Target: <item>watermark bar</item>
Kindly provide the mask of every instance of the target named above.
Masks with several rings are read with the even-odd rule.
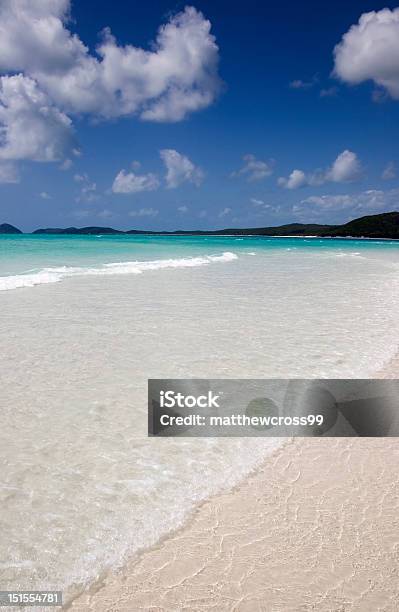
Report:
[[[399,380],[368,379],[168,379],[148,379],[148,436],[164,437],[335,437],[394,437],[399,436]]]
[[[43,607],[48,606],[62,606],[62,591],[0,591],[0,606],[16,606],[20,607],[27,606],[39,606]]]

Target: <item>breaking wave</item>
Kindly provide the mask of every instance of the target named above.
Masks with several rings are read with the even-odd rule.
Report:
[[[68,266],[54,267],[47,267],[34,272],[2,277],[0,277],[0,291],[58,282],[66,278],[84,276],[103,276],[137,274],[141,274],[147,271],[151,271],[165,269],[198,267],[215,263],[221,263],[233,261],[238,258],[237,255],[231,252],[225,252],[219,255],[210,255],[193,257],[170,259],[163,259],[148,261],[130,261],[104,264],[98,267],[72,267]]]

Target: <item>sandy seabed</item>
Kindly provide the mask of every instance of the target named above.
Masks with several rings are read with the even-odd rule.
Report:
[[[108,576],[105,581],[73,602],[72,610],[123,611],[149,610],[154,611],[237,611],[294,612],[315,610],[319,612],[396,612],[399,608],[399,439],[351,438],[319,438],[315,439],[296,439],[278,451],[253,475],[233,491],[221,494],[205,502],[197,511],[187,526],[144,554],[118,574]]]
[[[72,610],[82,612],[188,611],[249,612],[397,612],[399,608],[399,438],[297,438],[289,442],[267,459],[262,467],[233,490],[211,498],[202,504],[187,525],[129,564],[119,573],[110,575],[72,603]],[[399,355],[386,368],[377,374],[377,378],[395,378],[399,369]]]
[[[135,381],[145,381],[151,372],[163,377],[209,377],[210,338],[214,373],[221,378],[251,372],[253,376],[315,376],[366,375],[374,360],[380,364],[397,343],[397,268],[388,252],[383,262],[365,260],[359,253],[317,253],[317,265],[310,255],[286,250],[283,257],[243,257],[218,269],[208,266],[194,270],[158,271],[135,276],[131,283],[124,277],[66,279],[56,285],[43,285],[31,291],[5,292],[2,301],[4,372],[12,404],[11,417],[33,413],[65,415],[64,404],[74,406],[79,418],[90,404],[103,441],[112,436],[100,424],[118,413],[117,437],[131,420]],[[71,604],[73,611],[247,611],[295,612],[314,611],[399,611],[398,547],[399,539],[399,439],[295,439],[264,462],[263,466],[234,489],[206,500],[181,528],[131,560],[121,571],[110,573]],[[89,467],[96,458],[100,442],[95,430],[88,428],[94,451],[85,462],[78,452],[76,460]],[[72,432],[79,423],[72,414],[68,417]],[[65,438],[65,449],[74,448]],[[198,321],[203,335],[199,343]],[[295,324],[295,335],[288,333]],[[51,412],[42,411],[49,404]]]

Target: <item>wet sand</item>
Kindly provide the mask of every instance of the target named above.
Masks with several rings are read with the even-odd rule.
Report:
[[[311,611],[324,612],[395,612],[399,607],[399,439],[354,438],[350,439],[295,439],[278,451],[254,474],[233,491],[221,494],[205,502],[185,527],[143,554],[117,574],[110,576],[74,601],[72,609],[82,611],[192,611],[285,612]]]
[[[73,611],[120,612],[147,610],[153,612],[198,611],[241,612],[396,612],[399,608],[399,438],[298,438],[288,442],[265,461],[264,465],[233,490],[215,496],[201,505],[187,525],[135,559],[120,572],[111,574],[73,602]],[[376,378],[396,378],[399,371],[399,354],[385,368],[376,374]]]

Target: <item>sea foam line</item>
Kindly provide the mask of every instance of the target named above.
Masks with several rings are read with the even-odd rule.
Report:
[[[32,287],[36,285],[59,282],[65,278],[81,276],[104,276],[134,274],[141,274],[146,271],[177,268],[186,268],[197,267],[217,263],[229,262],[238,258],[237,255],[231,252],[225,252],[220,255],[210,255],[194,257],[170,259],[164,259],[149,261],[130,261],[104,264],[100,267],[70,267],[68,266],[44,268],[34,273],[0,277],[0,290],[9,290],[26,287]]]

